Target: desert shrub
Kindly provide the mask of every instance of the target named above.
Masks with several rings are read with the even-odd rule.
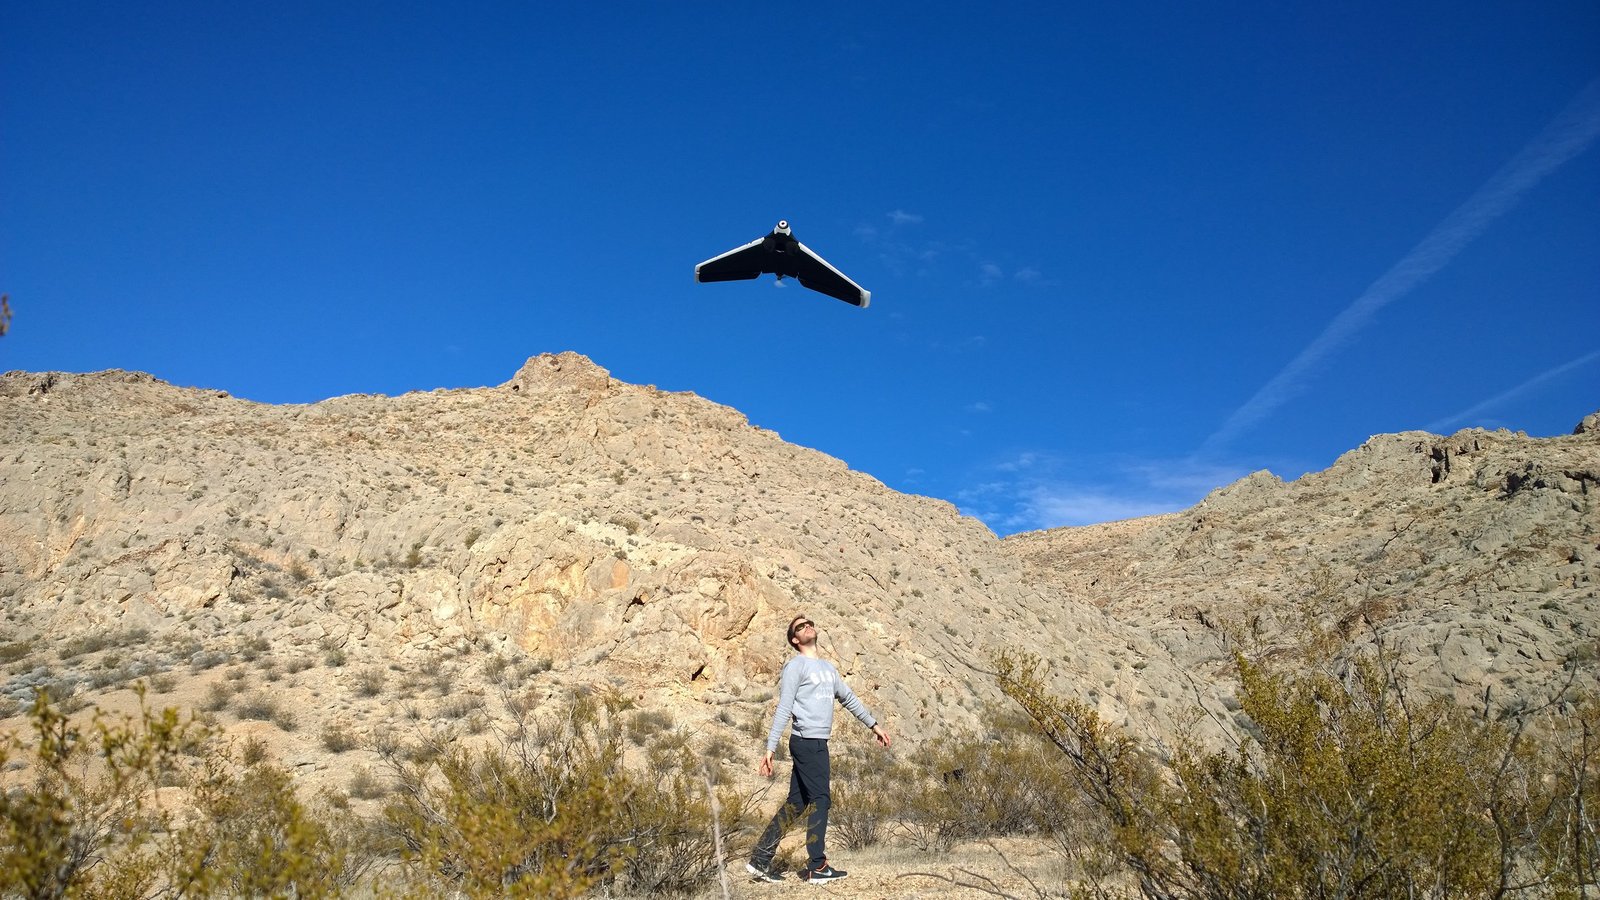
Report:
[[[269,721],[282,730],[288,732],[296,731],[298,724],[297,717],[290,708],[281,704],[277,698],[269,694],[253,693],[239,698],[235,706],[235,713],[241,720],[254,720]]]
[[[112,634],[100,632],[82,635],[70,638],[61,642],[58,649],[58,656],[64,661],[70,660],[82,655],[97,652],[113,645],[114,639]]]
[[[357,739],[345,723],[334,723],[324,726],[321,735],[321,742],[323,747],[331,753],[342,753],[356,748],[359,743]]]
[[[253,766],[264,762],[268,759],[269,753],[266,743],[258,738],[252,737],[245,740],[240,746],[238,752],[239,759],[247,766]]]
[[[669,712],[662,710],[639,710],[630,716],[627,725],[629,737],[637,744],[644,744],[660,733],[673,728],[673,717]]]
[[[421,761],[392,741],[380,749],[397,787],[383,813],[383,828],[401,851],[407,871],[420,891],[430,894],[459,892],[472,897],[574,897],[604,884],[647,893],[672,893],[703,884],[717,869],[711,822],[709,788],[694,781],[694,767],[661,767],[654,776],[624,767],[624,740],[615,720],[622,707],[586,696],[571,700],[554,715],[522,718],[498,745],[479,750],[440,746]],[[736,794],[724,790],[717,794],[725,833],[741,832],[745,809]]]
[[[728,786],[719,760],[695,751],[687,729],[663,730],[645,746],[645,766],[633,773],[630,793],[621,805],[619,819],[611,826],[620,833],[641,836],[637,851],[626,856],[619,866],[617,881],[627,889],[653,896],[695,893],[716,877],[727,855],[719,858],[718,835],[724,838],[724,852],[729,844],[737,844],[739,855],[747,855],[757,827],[764,826],[750,800]]]
[[[32,641],[26,640],[0,643],[0,664],[8,664],[25,659],[32,653],[34,648]]]
[[[382,669],[372,667],[363,670],[357,674],[356,679],[357,693],[363,697],[375,697],[383,692],[386,681],[386,677]]]
[[[483,663],[483,678],[490,683],[501,684],[512,687],[517,685],[506,683],[510,680],[505,677],[515,672],[507,657],[497,654],[491,654]]]
[[[1079,840],[1088,811],[1068,767],[1027,718],[1009,709],[988,710],[982,728],[940,737],[898,761],[872,750],[861,754],[844,745],[834,756],[830,834],[849,850],[870,847],[896,837],[923,851],[946,852],[959,841],[1031,834],[1061,841]]]
[[[191,658],[191,670],[197,672],[207,670],[227,662],[229,658],[227,654],[220,651],[202,651],[194,654]]]
[[[1319,670],[1273,671],[1239,657],[1241,707],[1251,735],[1235,747],[1207,751],[1192,741],[1181,742],[1163,774],[1131,739],[1101,722],[1093,710],[1077,700],[1057,698],[1045,689],[1040,664],[1031,658],[1002,653],[997,662],[1002,690],[1023,707],[1070,766],[1079,786],[1107,823],[1111,851],[1145,897],[1401,897],[1502,896],[1527,891],[1548,892],[1592,844],[1563,835],[1562,823],[1583,792],[1581,773],[1565,800],[1547,748],[1527,727],[1531,720],[1492,721],[1443,701],[1419,702],[1407,696],[1402,679],[1374,658],[1356,658],[1341,675]]]
[[[1547,742],[1549,770],[1553,772],[1550,794],[1553,800],[1554,820],[1540,835],[1539,866],[1541,871],[1549,873],[1551,882],[1560,897],[1585,896],[1600,882],[1600,776],[1600,697],[1591,694],[1575,702],[1551,722],[1551,733]]]
[[[205,736],[202,728],[179,720],[171,708],[157,715],[141,705],[140,720],[111,721],[97,715],[87,730],[72,724],[44,693],[37,694],[29,716],[36,736],[31,769],[0,789],[0,896],[40,897],[126,895],[130,887],[148,883],[156,878],[154,857],[142,851],[153,835],[165,830],[165,816],[148,803],[154,789],[180,767],[187,753]],[[26,749],[14,734],[0,739],[0,770],[11,771],[8,761]]]
[[[271,721],[279,714],[279,703],[273,696],[259,693],[254,693],[239,698],[235,707],[235,713],[241,719]]]
[[[263,654],[269,652],[271,648],[270,642],[263,637],[257,636],[245,639],[239,643],[238,654],[247,661],[253,662]]]
[[[384,796],[389,792],[388,787],[382,780],[375,776],[369,768],[363,766],[357,768],[351,778],[348,789],[350,796],[360,799],[376,799]]]
[[[464,718],[475,711],[483,707],[484,703],[482,696],[471,694],[465,694],[448,698],[441,703],[437,711],[437,718],[456,720]]]
[[[981,730],[938,738],[914,755],[911,768],[921,776],[904,782],[896,794],[902,801],[901,826],[918,846],[943,850],[962,840],[1018,835],[1057,836],[1083,817],[1083,800],[1061,756],[1025,720],[993,710]]]
[[[237,760],[229,744],[168,708],[157,714],[142,705],[140,718],[111,721],[98,715],[88,727],[75,726],[41,693],[29,713],[37,740],[29,749],[13,734],[0,739],[0,853],[0,897],[194,897],[231,896],[325,897],[338,895],[356,881],[375,857],[368,827],[334,810],[316,810],[297,799],[288,773],[266,763],[264,754],[247,742]],[[178,787],[186,792],[188,815],[174,818],[156,798],[160,786]],[[10,761],[25,752],[32,757],[30,768],[14,767]]]
[[[896,823],[903,823],[914,817],[908,810],[907,796],[921,780],[922,771],[907,763],[843,752],[831,758],[832,777],[830,788],[832,803],[829,816],[829,840],[846,849],[856,850],[875,846],[887,840]],[[920,837],[920,825],[910,825],[913,839]]]
[[[217,681],[208,686],[206,694],[201,703],[202,710],[209,712],[217,712],[227,709],[232,702],[234,692],[225,681]]]
[[[177,890],[169,896],[235,896],[320,897],[337,896],[363,873],[375,856],[366,830],[356,821],[331,809],[318,811],[299,801],[287,772],[248,752],[237,761],[220,745],[206,755],[188,783],[195,815],[163,847],[167,882]]]

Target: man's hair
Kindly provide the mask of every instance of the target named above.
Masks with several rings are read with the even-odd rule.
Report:
[[[795,628],[795,623],[810,620],[807,615],[801,614],[793,617],[790,622],[786,632],[786,642],[793,651],[799,652],[800,648],[795,642],[796,633]]]

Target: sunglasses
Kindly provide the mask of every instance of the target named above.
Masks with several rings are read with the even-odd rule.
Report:
[[[806,620],[802,620],[791,625],[791,633],[797,633],[807,627],[815,628],[815,624],[813,622]]]

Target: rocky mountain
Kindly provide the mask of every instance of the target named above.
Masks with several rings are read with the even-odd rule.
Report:
[[[313,773],[326,764],[317,735],[338,727],[360,743],[387,729],[446,728],[500,716],[506,683],[551,699],[578,689],[613,688],[745,763],[766,728],[789,619],[802,611],[820,622],[822,645],[869,707],[911,742],[975,724],[1000,695],[983,671],[992,650],[1019,646],[1049,659],[1062,689],[1094,700],[1105,715],[1139,729],[1164,729],[1194,701],[1195,689],[1159,644],[1056,582],[1026,579],[1023,566],[986,527],[942,501],[901,494],[823,454],[795,446],[698,396],[621,383],[581,355],[537,356],[500,387],[336,398],[308,405],[265,405],[124,372],[0,376],[0,599],[0,700],[15,714],[40,686],[106,704],[134,678],[156,675],[175,701],[202,707],[278,699],[279,725],[246,724]],[[844,722],[840,733],[865,740],[866,731]],[[1215,707],[1218,691],[1208,684],[1199,692]]]
[[[1231,702],[1225,663],[1230,646],[1285,644],[1312,622],[1361,638],[1359,622],[1375,622],[1410,667],[1464,697],[1510,700],[1548,690],[1570,661],[1592,667],[1600,617],[1595,591],[1600,432],[1548,439],[1469,430],[1448,438],[1418,433],[1377,437],[1327,470],[1287,484],[1260,472],[1178,515],[1001,539],[944,501],[902,494],[696,395],[621,383],[587,358],[570,353],[535,357],[499,387],[336,398],[308,405],[265,405],[132,373],[8,373],[0,377],[0,717],[16,717],[37,687],[109,708],[127,708],[135,679],[153,685],[152,703],[209,710],[265,742],[311,784],[349,778],[342,751],[399,731],[480,732],[508,714],[508,705],[603,689],[629,697],[652,721],[686,728],[705,752],[749,769],[769,715],[789,617],[805,612],[821,624],[823,649],[905,746],[977,723],[1001,698],[984,670],[991,651],[1018,647],[1047,659],[1059,690],[1093,701],[1105,716],[1143,734],[1163,736],[1201,704],[1222,721]],[[864,742],[866,731],[842,720],[839,735]]]
[[[1235,649],[1264,654],[1303,643],[1308,634],[1326,635],[1338,652],[1381,645],[1423,687],[1467,703],[1499,708],[1543,702],[1574,675],[1593,681],[1600,631],[1600,414],[1588,416],[1569,437],[1540,438],[1504,431],[1468,430],[1446,437],[1420,432],[1375,436],[1328,468],[1287,483],[1264,471],[1218,490],[1189,511],[1142,520],[1013,536],[1003,544],[1024,566],[1026,580],[1086,598],[1147,635],[1189,670],[1223,672]]]

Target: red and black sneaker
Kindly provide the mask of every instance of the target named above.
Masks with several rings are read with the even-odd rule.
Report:
[[[824,860],[823,864],[819,867],[802,870],[800,874],[801,880],[810,883],[818,883],[841,879],[847,876],[847,872],[833,868]]]

